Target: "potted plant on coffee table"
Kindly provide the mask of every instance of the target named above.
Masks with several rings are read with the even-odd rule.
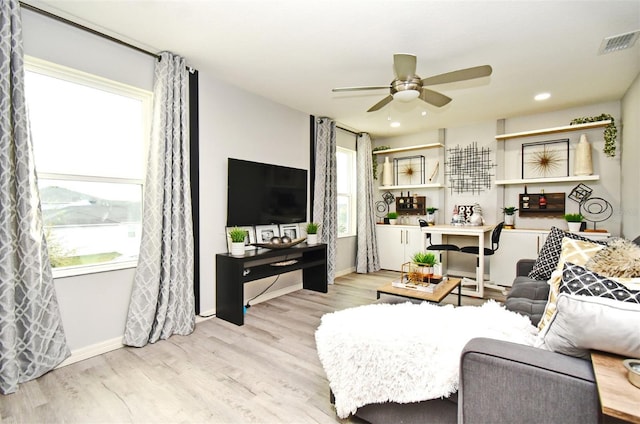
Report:
[[[244,256],[245,252],[245,239],[247,235],[246,231],[238,227],[234,227],[229,230],[228,234],[231,239],[231,255],[236,256]]]
[[[503,207],[504,216],[505,228],[515,228],[515,212],[519,210],[514,206]]]
[[[584,216],[579,213],[569,213],[564,215],[564,218],[567,222],[569,231],[572,232],[579,232],[581,227],[582,222],[584,218]]]
[[[437,261],[435,254],[430,252],[416,252],[412,257],[412,262],[420,267],[421,273],[426,276],[430,276],[434,273],[433,269]]]
[[[313,222],[309,222],[306,227],[307,239],[307,244],[310,245],[317,244],[318,240],[318,232],[320,224]]]

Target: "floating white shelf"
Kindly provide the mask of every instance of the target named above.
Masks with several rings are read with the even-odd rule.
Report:
[[[437,188],[441,188],[445,187],[442,184],[438,183],[431,183],[429,184],[424,184],[406,185],[384,186],[379,186],[378,189],[381,190],[393,190],[414,189],[420,189]]]
[[[547,178],[523,179],[495,180],[495,185],[502,185],[535,184],[561,183],[568,182],[596,181],[600,179],[599,175],[591,175],[587,176],[571,176],[567,177]]]
[[[372,154],[376,155],[377,154],[387,154],[407,151],[416,150],[420,150],[427,149],[444,147],[444,144],[438,143],[431,143],[433,144],[417,145],[404,147],[373,151]]]
[[[570,125],[566,126],[551,128],[529,131],[514,133],[504,134],[495,136],[495,139],[499,141],[515,138],[526,137],[555,133],[567,132],[591,129],[595,128],[604,127],[611,123],[611,120],[603,120],[603,121],[581,124]]]

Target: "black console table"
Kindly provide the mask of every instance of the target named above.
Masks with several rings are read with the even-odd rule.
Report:
[[[237,325],[244,325],[244,284],[251,281],[299,270],[303,270],[303,288],[324,293],[328,292],[327,279],[327,249],[326,244],[309,245],[303,243],[284,249],[260,249],[252,251],[246,251],[244,256],[233,256],[229,254],[216,254],[216,316]],[[275,265],[278,263],[295,259],[296,262],[289,265]]]

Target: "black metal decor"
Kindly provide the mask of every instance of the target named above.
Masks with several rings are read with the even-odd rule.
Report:
[[[445,174],[448,178],[451,190],[451,193],[460,193],[469,192],[476,194],[492,187],[491,179],[494,175],[492,171],[496,164],[492,163],[490,154],[491,150],[485,147],[478,148],[476,141],[471,144],[462,148],[459,146],[447,149],[447,158],[445,162],[446,168]]]

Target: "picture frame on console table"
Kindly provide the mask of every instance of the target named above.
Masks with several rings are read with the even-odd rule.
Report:
[[[260,225],[255,227],[256,238],[255,242],[260,243],[269,243],[271,238],[280,236],[279,225]]]
[[[279,227],[280,235],[281,237],[286,236],[290,237],[292,241],[300,237],[300,229],[299,224],[295,223],[292,224],[280,224]]]
[[[245,244],[245,250],[254,250],[257,248],[252,244],[256,242],[256,235],[254,227],[250,226],[239,226],[240,229],[246,231]],[[229,253],[231,253],[231,245],[232,241],[229,235],[229,231],[235,227],[226,227],[225,232],[226,230],[226,235],[228,250]]]

